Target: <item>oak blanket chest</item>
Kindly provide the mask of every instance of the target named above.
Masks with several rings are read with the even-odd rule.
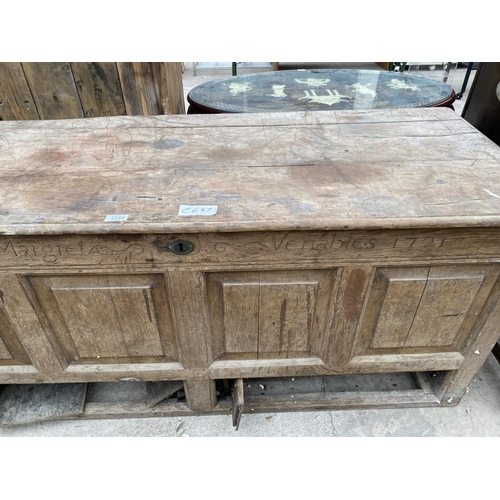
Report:
[[[0,123],[0,384],[38,384],[136,382],[181,387],[186,399],[169,397],[159,404],[125,403],[118,410],[97,402],[87,405],[84,416],[200,414],[232,412],[236,426],[241,412],[440,405],[456,405],[500,336],[500,149],[449,108],[236,115],[145,116]],[[363,386],[366,374],[372,374],[378,382]]]

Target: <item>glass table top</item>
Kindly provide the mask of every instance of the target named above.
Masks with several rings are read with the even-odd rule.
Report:
[[[404,108],[442,106],[450,105],[455,99],[455,93],[450,85],[418,74],[365,70],[314,69],[316,70],[293,70],[256,73],[211,81],[198,86],[191,90],[188,95],[188,101],[197,111],[213,113],[222,112],[226,113],[271,112],[313,110],[363,110],[389,108]]]

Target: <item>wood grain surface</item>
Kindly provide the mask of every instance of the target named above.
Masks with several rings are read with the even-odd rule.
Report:
[[[178,62],[149,62],[127,63],[105,62],[8,62],[0,64],[0,121],[9,120],[50,120],[128,115],[144,115],[185,114],[184,94],[182,79],[182,64]]]
[[[404,110],[396,116],[392,110],[369,113],[346,112],[284,115],[280,118],[261,115],[250,117],[228,116],[204,118],[185,116],[95,118],[83,121],[23,122],[4,122],[0,124],[0,165],[2,210],[0,214],[0,232],[4,234],[109,233],[135,233],[147,231],[232,231],[298,229],[332,229],[489,226],[500,223],[500,195],[497,188],[497,172],[500,150],[449,109]],[[215,216],[185,217],[177,215],[181,205],[218,205]],[[128,214],[127,222],[105,223],[105,217],[114,214]]]
[[[32,92],[33,96],[41,120],[54,119],[77,118],[83,117],[84,115],[71,69],[70,63],[50,63],[36,62],[34,63],[23,63],[23,67],[27,82]]]
[[[13,62],[7,62],[5,63],[0,63],[0,121],[7,120],[36,120],[40,118],[30,89],[27,82],[21,63]]]
[[[126,111],[116,63],[73,62],[71,66],[85,118],[104,116],[114,116],[125,115]]]

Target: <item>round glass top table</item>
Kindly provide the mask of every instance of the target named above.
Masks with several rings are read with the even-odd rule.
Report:
[[[439,107],[452,105],[456,97],[451,85],[417,74],[367,70],[317,69],[315,70],[291,70],[255,73],[207,82],[192,89],[186,97],[190,105],[188,109],[188,114],[209,113],[239,113],[296,111],[311,110],[363,110],[389,108]]]

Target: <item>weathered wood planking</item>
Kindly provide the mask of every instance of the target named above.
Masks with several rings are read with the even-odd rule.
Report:
[[[264,115],[255,117],[258,126],[246,124],[234,116],[214,117],[209,122],[188,116],[185,120],[157,117],[93,119],[82,124],[74,121],[27,125],[21,122],[7,122],[2,129],[2,154],[0,164],[3,181],[0,193],[9,213],[0,217],[0,230],[4,233],[111,232],[174,231],[233,231],[273,229],[340,229],[492,225],[500,221],[500,196],[497,183],[500,150],[449,109],[407,110],[396,121],[394,113],[315,113],[310,126],[310,114],[297,114],[276,125],[276,116],[268,126]],[[201,219],[178,216],[179,204],[219,205],[217,215]],[[104,224],[107,214],[128,214],[127,222],[120,224]]]
[[[71,65],[82,106],[85,118],[126,115],[126,113],[119,76],[115,63],[73,62]]]
[[[66,119],[126,115],[139,115],[184,114],[185,110],[181,63],[176,62],[128,63],[102,62],[84,62],[62,63],[42,62],[26,63],[0,63],[0,120]]]
[[[21,63],[13,62],[0,63],[0,120],[35,120],[39,119],[39,115],[37,111],[31,91],[27,83],[26,78]]]
[[[128,115],[151,115],[174,114],[185,114],[184,100],[178,98],[183,95],[181,63],[140,63],[118,62],[117,67],[120,77],[125,104]]]
[[[23,63],[23,67],[28,84],[32,92],[37,108],[39,115],[42,120],[49,119],[80,118],[84,116],[79,98],[70,64],[66,62],[64,63],[46,63],[37,62],[33,63]]]
[[[160,114],[185,114],[185,102],[183,98],[184,92],[182,78],[183,71],[181,63],[152,63],[152,69],[155,82],[155,88],[157,93],[160,110]]]
[[[157,96],[155,89],[155,82],[151,63],[139,62],[118,62],[117,67],[121,82],[126,109],[128,115],[160,115],[160,106],[158,105]]]
[[[56,420],[73,417],[83,414],[87,384],[49,384],[47,385],[26,385],[8,386],[0,392],[0,427],[16,426],[45,421]]]

